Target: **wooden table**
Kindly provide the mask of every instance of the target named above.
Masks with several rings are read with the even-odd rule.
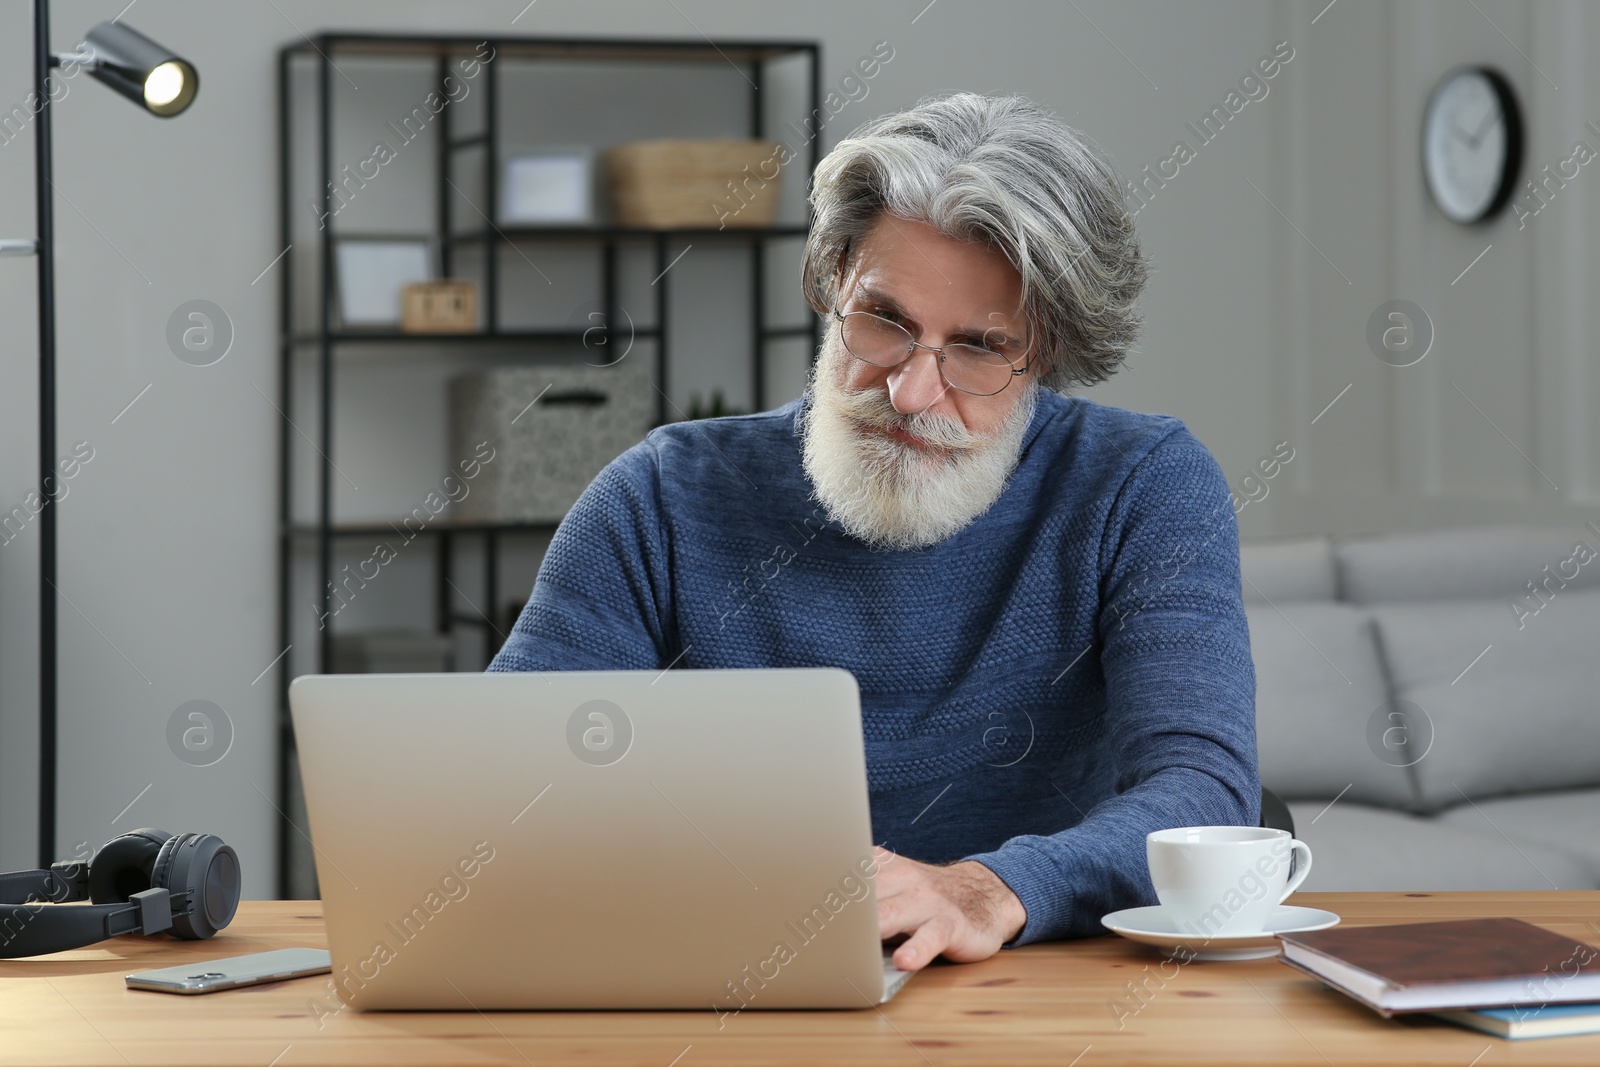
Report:
[[[1023,947],[974,965],[939,964],[919,975],[884,1009],[847,1012],[744,1012],[719,1028],[713,1012],[595,1013],[360,1013],[340,1011],[322,976],[195,997],[129,991],[122,980],[129,971],[290,946],[326,946],[319,902],[245,902],[232,926],[208,943],[126,937],[98,947],[0,964],[0,1064],[218,1064],[287,1067],[314,1064],[640,1064],[655,1067],[699,1067],[706,1064],[901,1064],[919,1067],[989,1064],[1099,1067],[1112,1064],[1429,1065],[1499,1067],[1503,1064],[1600,1064],[1600,1035],[1511,1042],[1419,1016],[1387,1020],[1276,960],[1177,963],[1116,936]],[[1600,891],[1509,893],[1300,893],[1291,902],[1331,910],[1351,925],[1510,915],[1600,945]]]

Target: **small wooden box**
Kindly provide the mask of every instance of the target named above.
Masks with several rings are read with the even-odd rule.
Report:
[[[620,225],[650,228],[711,228],[768,226],[775,217],[781,178],[779,145],[769,141],[730,139],[666,139],[625,143],[612,148],[604,157],[614,220]]]
[[[446,279],[404,285],[402,292],[402,312],[401,327],[404,332],[439,333],[473,332],[477,324],[477,298],[476,285],[473,281]]]

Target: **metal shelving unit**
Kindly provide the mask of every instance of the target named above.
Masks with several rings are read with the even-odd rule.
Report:
[[[437,112],[434,217],[408,229],[410,233],[432,232],[444,277],[451,277],[463,250],[481,249],[483,330],[462,334],[418,334],[338,328],[333,311],[334,235],[332,227],[317,228],[315,307],[299,307],[293,256],[285,259],[280,274],[280,409],[285,416],[280,445],[279,648],[291,650],[295,560],[311,551],[324,619],[332,608],[335,545],[392,531],[383,524],[338,522],[333,513],[335,399],[340,355],[389,346],[490,351],[535,343],[570,343],[579,351],[590,330],[570,328],[505,328],[500,288],[502,254],[521,243],[552,240],[593,242],[601,246],[600,299],[604,324],[618,322],[618,250],[642,246],[652,251],[659,284],[653,286],[655,325],[635,327],[632,336],[654,340],[657,424],[667,422],[670,329],[666,272],[673,242],[748,242],[754,409],[767,408],[766,347],[777,338],[808,337],[813,361],[821,339],[821,320],[792,325],[766,323],[766,254],[768,240],[804,238],[810,225],[659,230],[617,226],[497,226],[485,217],[482,226],[463,230],[451,225],[453,167],[459,152],[483,152],[482,181],[475,191],[492,216],[499,197],[505,64],[554,59],[614,63],[732,64],[750,84],[747,114],[743,136],[767,138],[763,92],[772,60],[801,57],[809,68],[802,101],[809,107],[807,123],[821,115],[820,45],[804,41],[733,41],[589,38],[573,39],[326,33],[285,46],[279,52],[279,142],[281,241],[287,252],[296,240],[297,166],[296,77],[313,93],[315,193],[320,195],[322,220],[334,216],[333,124],[341,77],[335,65],[343,57],[433,58],[435,87],[443,88],[452,61],[473,56],[481,43],[493,48],[493,62],[484,62],[482,131],[455,133],[448,106]],[[452,610],[450,593],[454,551],[463,540],[480,539],[484,550],[484,593],[491,617],[497,611],[500,543],[507,536],[553,532],[552,523],[455,523],[440,520],[421,532],[435,550],[434,621],[441,633],[462,626],[484,627],[492,656],[495,633],[486,619]],[[319,402],[316,424],[304,428],[322,457],[305,473],[316,477],[316,514],[297,518],[294,507],[295,376],[309,364]],[[286,688],[294,673],[285,659],[279,712],[280,764],[277,791],[279,812],[294,811],[293,742]],[[292,843],[299,833],[286,816],[279,833],[280,891],[289,887]],[[315,671],[326,671],[331,657],[331,626],[320,629],[314,657]],[[809,166],[796,159],[795,173],[810,174],[821,157],[816,133],[809,138]]]

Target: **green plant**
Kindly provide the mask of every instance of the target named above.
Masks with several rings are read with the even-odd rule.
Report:
[[[689,420],[749,414],[748,412],[727,406],[722,390],[718,389],[712,392],[709,406],[703,406],[699,393],[691,394],[688,416]]]

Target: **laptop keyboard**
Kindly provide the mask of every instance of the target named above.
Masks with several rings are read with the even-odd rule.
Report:
[[[882,955],[883,965],[883,995],[879,1003],[885,1003],[892,998],[915,972],[901,970],[894,965],[891,950],[885,950]]]

